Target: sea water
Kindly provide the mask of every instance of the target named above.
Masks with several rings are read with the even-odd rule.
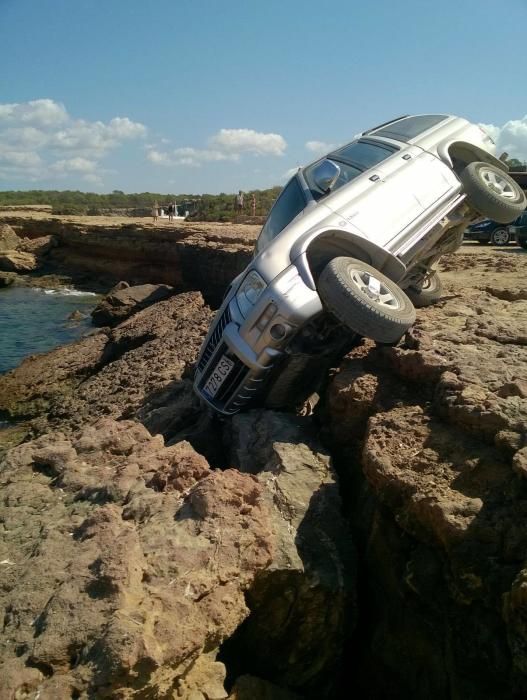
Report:
[[[97,294],[64,288],[54,289],[44,289],[13,286],[0,289],[0,374],[17,366],[26,356],[47,351],[55,347],[75,340],[91,328],[90,312],[97,302]],[[68,321],[68,315],[77,310],[87,317],[79,321]]]

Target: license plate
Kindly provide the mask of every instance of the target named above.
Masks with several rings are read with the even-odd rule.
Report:
[[[234,366],[234,362],[224,355],[223,355],[209,377],[203,388],[204,393],[210,398],[214,397],[217,393]]]

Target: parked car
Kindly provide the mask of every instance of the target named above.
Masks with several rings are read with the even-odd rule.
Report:
[[[508,226],[498,222],[487,219],[470,225],[465,232],[465,240],[476,241],[485,245],[490,244],[498,246],[504,246],[515,240],[514,236],[512,235]]]
[[[435,266],[441,256],[460,247],[467,224],[484,216],[507,225],[527,206],[524,192],[507,174],[507,166],[494,156],[494,142],[484,130],[459,117],[440,115],[421,115],[398,118],[369,130],[351,142],[297,171],[277,198],[257,241],[253,262],[231,283],[201,348],[195,374],[195,391],[206,403],[221,414],[232,414],[257,401],[271,407],[284,406],[309,394],[331,365],[362,336],[381,343],[395,344],[415,321],[415,306],[425,306],[440,298],[441,286]]]
[[[525,249],[527,249],[527,211],[525,211],[518,219],[514,221],[512,225],[509,227],[509,231],[510,235],[515,237],[518,244]]]

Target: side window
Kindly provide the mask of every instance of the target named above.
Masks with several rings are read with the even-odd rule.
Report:
[[[306,206],[304,195],[296,177],[289,182],[289,183],[282,192],[274,205],[258,239],[257,246],[257,252],[259,252],[269,244]]]
[[[398,150],[394,147],[390,147],[365,141],[359,141],[347,145],[332,154],[332,157],[338,160],[343,159],[352,163],[360,168],[368,169],[373,167],[392,155]]]

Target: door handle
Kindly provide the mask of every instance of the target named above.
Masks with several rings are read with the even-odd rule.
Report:
[[[371,175],[369,179],[374,182],[376,182],[380,180],[380,177],[377,175]]]

